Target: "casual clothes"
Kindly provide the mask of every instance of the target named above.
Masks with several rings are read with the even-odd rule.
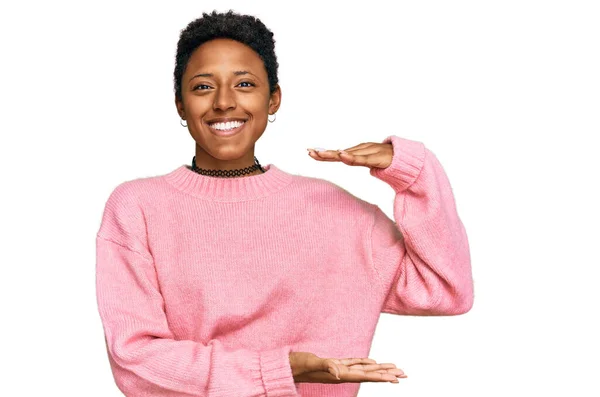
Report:
[[[107,353],[117,386],[127,397],[258,396],[348,397],[357,395],[360,383],[294,383],[289,362],[290,351],[310,352],[324,358],[368,357],[380,312],[402,315],[455,315],[467,312],[473,305],[473,284],[467,235],[456,210],[453,192],[438,158],[421,143],[391,135],[382,142],[393,144],[393,162],[386,168],[371,168],[370,174],[390,185],[394,193],[394,221],[378,208],[325,179],[290,174],[270,163],[263,174],[234,178],[223,178],[200,175],[183,164],[168,174],[131,180],[118,185],[107,200],[97,238],[96,286],[97,301],[106,339]]]

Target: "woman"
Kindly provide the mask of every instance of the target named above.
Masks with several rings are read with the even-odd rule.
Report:
[[[474,293],[466,232],[457,214],[450,184],[437,158],[421,143],[391,135],[381,143],[368,142],[343,150],[308,151],[315,161],[338,161],[348,165],[369,167],[371,175],[389,184],[395,192],[394,223],[377,206],[360,199],[329,181],[287,173],[273,164],[262,167],[254,155],[254,146],[281,105],[273,35],[258,19],[230,12],[206,14],[189,24],[178,41],[175,72],[175,103],[182,122],[197,143],[191,166],[183,165],[165,175],[127,181],[117,186],[108,198],[97,237],[97,297],[110,363],[118,389],[130,396],[356,396],[361,382],[397,382],[406,375],[393,364],[380,364],[367,357],[380,312],[408,315],[455,315],[469,311]]]

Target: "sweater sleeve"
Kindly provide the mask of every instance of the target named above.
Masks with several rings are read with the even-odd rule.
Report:
[[[383,288],[388,291],[381,312],[403,315],[454,315],[466,313],[473,306],[474,292],[469,247],[465,228],[457,213],[454,196],[447,175],[436,157],[423,143],[389,135],[382,143],[391,143],[393,147],[393,161],[387,168],[371,168],[370,174],[390,185],[395,193],[393,209],[394,220],[390,219],[378,206],[374,205],[373,222],[370,236],[372,261]]]
[[[106,347],[116,384],[126,396],[205,396],[209,397],[252,396],[298,396],[289,362],[290,345],[264,351],[227,349],[219,340],[212,340],[205,344],[190,340],[178,340],[169,328],[153,259],[144,241],[144,217],[131,191],[121,184],[113,193],[106,204],[101,227],[96,238],[96,292],[99,311],[104,330]]]

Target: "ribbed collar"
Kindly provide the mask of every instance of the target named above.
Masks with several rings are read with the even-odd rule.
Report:
[[[266,172],[261,174],[248,176],[229,178],[208,176],[199,174],[191,170],[191,166],[187,165],[182,165],[173,171],[163,176],[168,183],[181,191],[202,199],[214,201],[241,201],[250,200],[270,195],[288,186],[294,179],[294,175],[283,171],[272,164],[268,164],[262,167]]]

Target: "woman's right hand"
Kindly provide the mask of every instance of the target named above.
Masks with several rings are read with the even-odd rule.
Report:
[[[292,373],[295,382],[318,383],[371,382],[385,382],[398,383],[397,378],[405,378],[407,377],[402,370],[397,368],[394,364],[387,363],[381,364],[377,364],[375,360],[367,358],[349,358],[343,359],[325,358],[321,358],[312,353],[306,352],[291,352],[289,356]]]

